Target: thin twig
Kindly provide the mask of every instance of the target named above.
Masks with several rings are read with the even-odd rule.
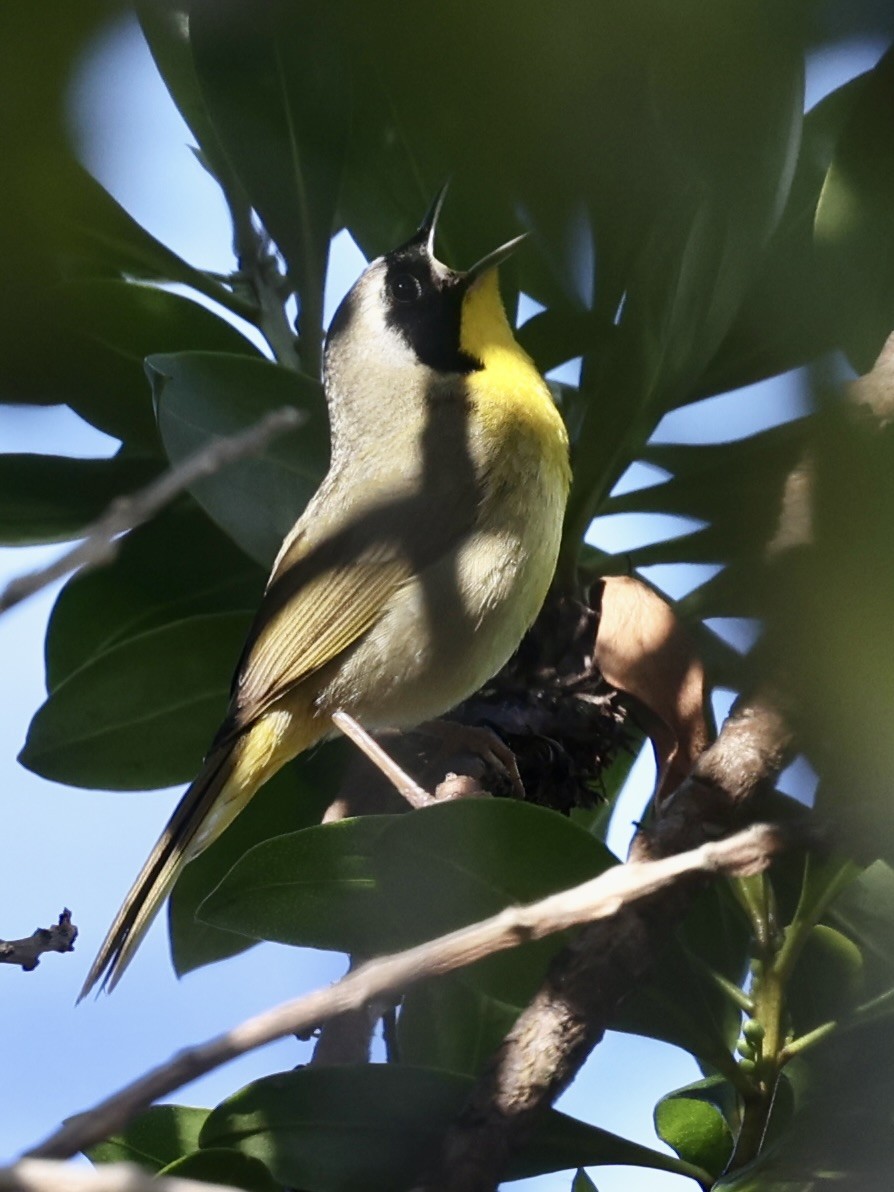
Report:
[[[236,1192],[230,1186],[170,1176],[154,1176],[132,1163],[105,1164],[96,1168],[75,1166],[67,1162],[33,1159],[24,1159],[15,1164],[0,1168],[0,1192]]]
[[[59,916],[58,923],[48,928],[37,928],[30,936],[15,940],[0,940],[0,963],[20,966],[23,971],[33,971],[39,964],[41,955],[48,952],[64,953],[73,951],[78,929],[71,919],[71,913],[66,907]]]
[[[14,578],[0,594],[0,614],[70,573],[94,568],[111,562],[117,553],[122,535],[148,520],[167,504],[197,481],[217,473],[234,462],[259,454],[273,438],[300,425],[306,416],[294,407],[283,407],[269,413],[255,424],[230,436],[216,438],[136,492],[116,498],[96,521],[85,528],[84,537],[77,545],[47,566]]]
[[[587,882],[525,907],[509,907],[493,917],[405,951],[368,962],[332,986],[282,1004],[242,1023],[228,1032],[180,1052],[90,1109],[72,1118],[28,1155],[40,1158],[66,1158],[116,1132],[158,1098],[245,1053],[289,1035],[304,1034],[335,1017],[373,1002],[392,1000],[423,978],[447,973],[496,952],[506,950],[592,920],[612,916],[630,903],[696,874],[760,872],[785,842],[778,829],[760,824],[719,842],[665,859],[620,865]]]

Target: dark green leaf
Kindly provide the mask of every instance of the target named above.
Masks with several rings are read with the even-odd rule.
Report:
[[[402,1063],[475,1076],[512,1026],[518,1014],[518,1008],[496,1000],[470,987],[455,977],[449,975],[443,978],[435,978],[413,988],[403,997],[398,1022],[399,1055]]]
[[[80,459],[51,455],[27,454],[0,454],[0,541],[4,546],[75,539],[85,526],[99,516],[117,496],[132,492],[148,483],[160,470],[157,462],[142,458]]]
[[[749,1166],[724,1178],[714,1186],[718,1192],[810,1192],[822,1192],[829,1186],[848,1192],[880,1192],[888,1186],[894,1158],[894,1134],[891,1127],[891,1106],[894,1099],[894,1023],[889,1020],[835,1035],[787,1065],[786,1074],[798,1083],[795,1113],[786,1130]]]
[[[158,441],[151,391],[145,375],[144,360],[150,353],[173,352],[188,349],[258,355],[252,344],[228,322],[194,301],[159,288],[115,279],[77,279],[62,284],[54,294],[53,310],[59,310],[58,318],[51,316],[53,337],[66,333],[63,344],[56,343],[55,350],[64,349],[64,368],[57,389],[72,408],[97,427],[131,444],[144,444],[157,449]]]
[[[820,923],[811,929],[786,988],[786,1002],[796,1035],[804,1034],[825,1022],[845,1015],[854,1007],[863,985],[863,962],[860,949],[841,932]]]
[[[575,1175],[571,1188],[571,1192],[599,1192],[596,1186],[589,1176],[583,1169],[579,1169]]]
[[[189,31],[196,71],[212,126],[252,205],[283,254],[299,294],[303,360],[307,371],[316,372],[321,338],[323,286],[348,126],[352,78],[337,4],[311,7],[273,0],[261,6],[247,6],[239,0],[196,0],[191,4]]]
[[[393,817],[371,816],[319,825],[264,841],[245,854],[197,910],[201,921],[248,937],[349,952],[368,953],[375,950],[382,933],[383,905],[370,855]]]
[[[716,1177],[723,1171],[731,1155],[733,1139],[730,1129],[721,1111],[709,1101],[685,1088],[669,1094],[661,1099],[655,1107],[654,1120],[656,1132],[661,1139],[674,1149],[681,1159],[701,1168]],[[700,1094],[702,1089],[695,1085],[695,1093]]]
[[[132,1162],[154,1174],[198,1146],[199,1134],[209,1113],[207,1109],[167,1104],[152,1107],[130,1122],[122,1132],[84,1151],[94,1164],[121,1162]]]
[[[348,747],[345,742],[332,742],[297,760],[266,783],[224,833],[183,871],[169,901],[169,925],[173,964],[179,975],[244,950],[257,942],[254,938],[208,924],[198,918],[198,909],[212,891],[225,882],[230,871],[245,854],[258,843],[317,823],[339,788]],[[300,913],[304,904],[296,899],[295,910]]]
[[[846,349],[859,373],[869,370],[894,325],[894,160],[891,134],[891,112],[894,105],[894,52],[889,51],[861,83],[836,144],[815,215],[815,236],[821,263],[828,271],[829,296],[838,317]]]
[[[235,180],[208,114],[195,68],[189,36],[191,0],[137,0],[135,6],[143,33],[158,69],[179,111],[195,137],[204,159],[216,177],[224,186],[225,194],[235,186]]]
[[[157,1173],[161,1176],[193,1180],[242,1189],[246,1192],[274,1192],[281,1187],[274,1179],[267,1167],[259,1160],[233,1149],[212,1147],[192,1151],[170,1163]]]
[[[714,1070],[727,1071],[730,1061],[730,1050],[738,1033],[741,1013],[709,976],[711,968],[737,985],[744,979],[750,935],[745,917],[724,888],[718,887],[701,894],[675,939],[669,941],[652,974],[626,997],[612,1020],[613,1028],[662,1040],[682,1047]]]
[[[234,1147],[263,1161],[281,1183],[311,1192],[391,1192],[409,1185],[472,1087],[472,1081],[452,1074],[395,1065],[374,1065],[361,1067],[305,1068],[254,1082],[211,1112],[200,1137],[203,1146]],[[670,1171],[684,1170],[684,1165],[669,1157],[550,1110],[540,1118],[506,1172],[506,1178],[515,1179],[575,1166],[604,1164],[632,1164]]]
[[[328,460],[328,430],[319,383],[272,364],[233,355],[200,352],[150,357],[147,362],[158,408],[159,425],[166,452],[175,464],[216,436],[230,434],[252,425],[270,411],[286,405],[296,406],[308,415],[298,431],[278,437],[261,455],[235,464],[193,486],[193,495],[225,532],[250,555],[269,567],[287,533],[322,479]]]
[[[125,537],[115,560],[108,566],[71,577],[57,599],[48,625],[45,652],[48,689],[53,691],[75,671],[112,647],[143,633],[186,618],[221,612],[252,611],[259,605],[264,583],[264,572],[246,556],[189,500],[169,508]]]
[[[513,903],[527,903],[592,878],[617,862],[611,853],[594,837],[556,812],[512,800],[468,800],[431,807],[391,821],[376,848],[374,859],[380,887],[391,913],[390,945],[408,946],[485,918]],[[555,937],[485,959],[463,973],[484,992],[515,1005],[524,1005],[538,984],[547,961],[562,943]]]
[[[841,130],[866,84],[865,74],[836,89],[809,112],[805,119],[797,166],[786,208],[732,328],[690,398],[694,399],[739,388],[793,368],[834,347],[835,329],[828,316],[825,282],[815,258],[813,238],[816,209]]]
[[[93,275],[121,274],[164,281],[181,282],[213,297],[218,293],[208,278],[169,249],[139,225],[111,195],[79,163],[59,161],[52,191],[37,198],[38,211],[61,259],[68,265]]]
[[[251,618],[238,612],[188,618],[147,632],[113,647],[71,675],[52,693],[33,717],[19,761],[38,775],[71,785],[105,789],[142,789],[167,786],[184,781],[195,773],[225,710],[231,675]]]

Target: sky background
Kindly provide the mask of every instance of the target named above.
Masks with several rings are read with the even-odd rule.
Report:
[[[70,907],[81,932],[74,955],[48,955],[34,974],[0,965],[0,989],[5,1011],[0,1022],[5,1094],[0,1115],[0,1159],[10,1159],[53,1129],[62,1118],[86,1107],[185,1044],[202,1040],[285,998],[311,990],[342,975],[344,957],[268,944],[177,981],[169,964],[164,915],[155,924],[114,997],[74,1004],[85,973],[114,912],[176,802],[181,788],[160,792],[86,792],[46,782],[20,767],[15,760],[33,713],[45,697],[42,656],[45,626],[58,586],[0,618],[0,804],[5,854],[0,877],[0,936],[13,939],[54,921],[64,905]],[[197,266],[223,272],[232,268],[228,219],[218,190],[188,150],[190,137],[158,77],[134,20],[112,25],[87,54],[71,83],[71,118],[85,162],[123,205],[149,230]],[[651,1123],[651,1110],[659,1096],[700,1076],[692,1058],[672,1047],[630,1036],[609,1035],[559,1105],[571,1114],[659,1148]],[[806,385],[796,376],[703,402],[662,420],[655,441],[716,441],[739,438],[806,411]],[[0,451],[40,451],[86,457],[111,455],[118,445],[65,408],[0,407]],[[174,1099],[184,1103],[211,1106],[253,1078],[306,1061],[311,1045],[288,1040],[243,1058],[185,1088]],[[807,106],[877,60],[885,46],[860,40],[814,56],[808,64]],[[621,515],[594,523],[589,539],[606,550],[623,550],[682,532],[689,523]],[[655,773],[647,750],[637,762],[613,819],[609,845],[622,855]],[[637,1169],[601,1168],[590,1171],[601,1192],[673,1192],[693,1185],[677,1177]],[[337,236],[327,292],[327,317],[365,263],[349,236]],[[57,546],[0,551],[0,583],[59,554]],[[708,578],[704,568],[650,568],[648,576],[676,597]],[[510,1185],[526,1192],[567,1192],[571,1176],[561,1173]],[[712,626],[741,649],[751,645],[759,627],[740,621]],[[809,795],[813,781],[807,763],[796,763],[782,785],[791,792]],[[632,487],[657,480],[647,469],[636,469],[621,483]],[[715,692],[715,712],[723,718],[733,694]],[[573,363],[561,376],[573,380]]]

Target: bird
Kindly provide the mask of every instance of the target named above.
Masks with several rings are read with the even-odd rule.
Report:
[[[344,298],[330,323],[323,350],[323,383],[330,423],[330,466],[320,486],[281,545],[235,672],[227,712],[195,780],[190,784],[121,905],[91,967],[80,995],[115,987],[184,866],[217,838],[281,766],[337,731],[331,717],[341,711],[366,729],[409,728],[442,715],[481,687],[508,661],[541,608],[555,570],[571,475],[567,430],[548,386],[513,334],[500,294],[497,269],[525,236],[511,240],[461,272],[436,259],[434,245],[445,186],[410,240],[370,263]]]

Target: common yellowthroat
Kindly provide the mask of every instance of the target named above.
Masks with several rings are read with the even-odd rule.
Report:
[[[513,336],[500,298],[496,268],[518,243],[511,240],[464,273],[451,270],[436,259],[432,250],[443,191],[410,241],[370,264],[344,299],[328,329],[322,373],[331,426],[331,463],[327,476],[282,545],[235,674],[228,711],[198,775],[186,791],[120,908],[85,981],[82,997],[97,984],[113,989],[183,867],[221,834],[264,782],[291,759],[334,731],[330,716],[342,709],[366,727],[410,727],[442,714],[478,689],[508,660],[539,610],[554,572],[570,478],[566,430],[543,378]]]

